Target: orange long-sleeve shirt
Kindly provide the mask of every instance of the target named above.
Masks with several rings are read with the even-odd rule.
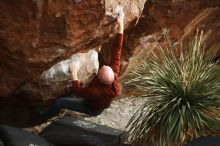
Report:
[[[114,43],[112,55],[111,57],[110,66],[114,72],[115,77],[113,83],[110,85],[105,85],[101,83],[98,79],[98,76],[94,76],[96,77],[89,83],[88,87],[80,87],[80,84],[78,80],[72,81],[73,91],[77,96],[85,98],[88,102],[88,106],[94,110],[94,111],[98,111],[100,112],[102,111],[109,106],[111,102],[114,97],[119,95],[118,75],[119,74],[120,64],[121,51],[123,40],[123,34],[117,34],[116,42]]]

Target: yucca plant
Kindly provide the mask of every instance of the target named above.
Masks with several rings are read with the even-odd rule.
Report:
[[[181,42],[179,46],[180,54],[174,53],[174,46],[167,38],[167,34],[165,38],[169,43],[168,47],[163,48],[158,44],[159,51],[151,51],[150,56],[143,55],[139,60],[140,62],[138,67],[133,71],[128,74],[127,78],[130,79],[125,83],[135,88],[132,88],[141,94],[137,97],[146,98],[146,101],[133,116],[128,123],[127,127],[130,133],[130,139],[131,143],[143,146],[150,144],[153,146],[181,146],[189,140],[193,138],[201,136],[217,134],[220,130],[220,67],[218,62],[213,62],[211,55],[205,52],[203,45],[201,44],[202,40],[202,32],[199,36],[198,33],[189,46],[188,51],[183,52]]]

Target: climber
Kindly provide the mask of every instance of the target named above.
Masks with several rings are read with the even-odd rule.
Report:
[[[77,64],[70,64],[70,68],[72,79],[72,87],[74,96],[63,97],[56,99],[54,103],[52,105],[49,110],[45,111],[41,111],[41,115],[44,117],[48,118],[53,116],[61,110],[59,109],[67,109],[75,111],[89,115],[94,116],[101,114],[104,109],[108,107],[112,101],[114,97],[119,95],[118,74],[119,74],[120,62],[121,51],[123,39],[124,22],[124,15],[123,11],[121,12],[120,12],[117,19],[118,25],[118,31],[116,41],[113,49],[111,61],[109,66],[105,65],[100,68],[98,73],[93,80],[89,83],[88,87],[80,87],[80,82],[79,82],[77,74],[79,69],[79,65]],[[73,97],[76,96],[78,97]]]

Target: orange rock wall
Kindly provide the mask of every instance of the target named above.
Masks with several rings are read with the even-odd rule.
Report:
[[[138,19],[142,12],[146,0],[131,0],[127,1],[115,0],[1,0],[0,3],[0,81],[0,97],[6,97],[12,95],[17,89],[37,76],[42,72],[51,66],[77,52],[81,52],[85,50],[89,50],[108,41],[112,37],[116,34],[115,23],[116,19],[113,15],[115,8],[120,4],[124,7],[124,11],[127,16],[125,23],[127,26],[133,21]]]

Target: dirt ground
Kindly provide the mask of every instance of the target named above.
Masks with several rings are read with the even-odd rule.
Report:
[[[119,99],[112,102],[111,106],[104,111],[103,112],[102,114],[96,117],[86,117],[83,119],[93,122],[98,123],[102,125],[106,125],[110,127],[118,129],[125,130],[126,125],[129,120],[139,107],[143,104],[144,100],[145,99],[135,98],[121,98],[123,99]]]

